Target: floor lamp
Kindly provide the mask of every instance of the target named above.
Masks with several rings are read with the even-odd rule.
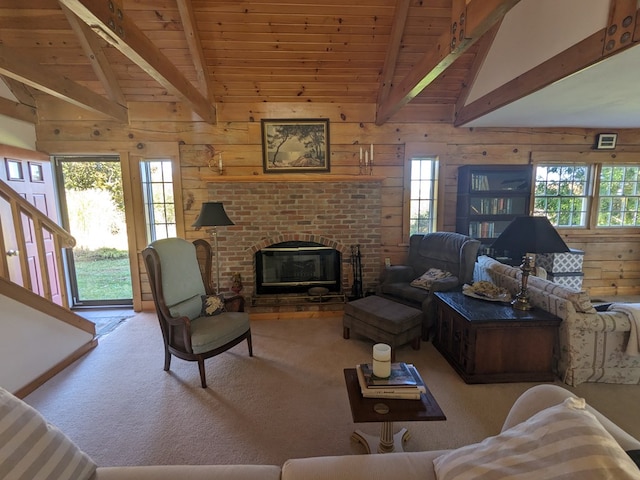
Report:
[[[195,222],[192,226],[199,230],[202,227],[212,227],[207,229],[207,231],[213,240],[215,253],[217,281],[216,286],[216,292],[220,294],[220,271],[218,245],[217,232],[216,227],[223,226],[234,225],[225,212],[222,202],[203,202],[200,213]]]

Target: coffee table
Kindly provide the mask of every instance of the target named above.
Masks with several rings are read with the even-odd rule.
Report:
[[[442,421],[447,419],[428,388],[419,400],[366,398],[362,396],[355,368],[346,368],[344,374],[352,415],[354,423],[375,422],[382,422],[380,437],[369,435],[357,430],[352,435],[352,439],[362,444],[369,453],[386,453],[403,451],[403,445],[410,437],[408,430],[403,427],[397,434],[393,433],[394,427],[392,422],[401,421]]]

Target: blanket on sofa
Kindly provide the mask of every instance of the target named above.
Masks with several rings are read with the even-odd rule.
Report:
[[[631,356],[640,356],[640,303],[614,303],[609,306],[608,310],[618,311],[626,314],[629,318],[631,326],[629,338],[626,349],[626,353]]]

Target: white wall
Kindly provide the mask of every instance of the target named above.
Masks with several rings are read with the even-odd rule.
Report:
[[[63,322],[22,304],[0,293],[0,327],[2,331],[0,338],[0,386],[9,391],[14,392],[28,384],[65,359],[79,348],[92,340],[93,336],[89,333]]]
[[[0,144],[8,145],[32,150],[36,150],[36,132],[35,125],[8,117],[0,114]],[[0,81],[0,96],[15,102],[16,99],[3,81]]]
[[[607,25],[610,0],[523,0],[511,9],[505,17],[469,94],[466,104],[470,103],[582,40]]]

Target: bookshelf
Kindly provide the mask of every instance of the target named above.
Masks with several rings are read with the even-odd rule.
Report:
[[[480,254],[491,254],[490,246],[506,227],[515,217],[530,214],[530,205],[533,165],[466,165],[458,168],[458,188],[456,212],[456,232],[468,235],[481,241]]]

